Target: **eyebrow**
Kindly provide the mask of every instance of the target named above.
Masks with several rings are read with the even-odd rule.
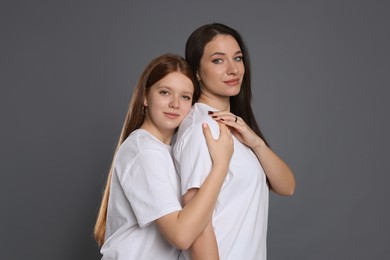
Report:
[[[165,88],[171,90],[173,89],[169,86],[165,85],[160,85],[162,86],[158,86],[158,90],[159,89]],[[186,94],[190,94],[193,95],[193,92],[189,91],[183,91],[182,93]]]
[[[183,94],[189,95],[193,95],[195,93],[188,91],[184,91]]]
[[[226,55],[226,53],[220,52],[216,52],[214,53],[213,53],[209,56],[211,57],[217,55],[223,55],[221,56]],[[242,54],[242,52],[240,49],[238,52],[237,50],[234,54],[234,55],[241,54]]]

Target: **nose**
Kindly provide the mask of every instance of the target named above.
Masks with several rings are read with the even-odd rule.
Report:
[[[238,68],[236,63],[234,62],[236,61],[230,61],[228,66],[227,73],[229,75],[236,75],[238,72]]]
[[[173,95],[171,102],[170,100],[169,107],[171,108],[178,109],[180,106],[180,102],[178,97],[174,96]]]

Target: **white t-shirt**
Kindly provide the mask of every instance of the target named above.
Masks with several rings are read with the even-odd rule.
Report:
[[[240,259],[253,260],[266,260],[266,244],[268,213],[269,190],[264,172],[257,157],[251,149],[234,138],[234,153],[229,167],[229,171],[223,185],[214,210],[212,221],[216,236],[221,260],[235,260]],[[215,138],[219,137],[219,128],[217,123],[208,115],[208,111],[216,111],[216,109],[204,104],[198,103],[193,106],[190,112],[181,124],[178,131],[173,153],[176,167],[181,178],[181,191],[183,196],[190,188],[199,188],[211,170],[212,163],[202,130],[201,123],[207,122]],[[184,251],[185,258],[190,259],[188,253]]]
[[[171,146],[164,144],[145,130],[139,129],[132,133],[123,143],[116,154],[109,199],[108,208],[105,241],[101,249],[104,260],[131,260],[178,259],[180,251],[167,242],[158,229],[154,221],[165,215],[182,209],[180,199],[179,179],[174,166],[171,154]]]

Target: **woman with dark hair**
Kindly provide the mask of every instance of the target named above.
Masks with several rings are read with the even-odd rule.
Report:
[[[218,137],[219,122],[231,128],[234,138],[234,153],[231,160],[228,173],[217,201],[212,220],[202,234],[185,254],[187,259],[208,259],[209,253],[218,250],[221,259],[266,259],[266,241],[268,214],[269,189],[280,195],[292,195],[295,188],[295,180],[292,172],[286,163],[271,150],[258,126],[251,107],[251,87],[249,54],[239,33],[235,30],[223,24],[216,23],[205,25],[195,30],[190,36],[186,44],[186,59],[197,78],[197,82],[195,86],[201,95],[193,97],[197,102],[183,121],[178,130],[176,142],[174,146],[174,159],[181,179],[183,202],[189,204],[198,192],[212,165],[212,161],[208,155],[206,144],[199,129],[199,125],[206,121],[209,125],[214,136]]]
[[[207,124],[201,126],[213,161],[213,165],[206,180],[193,200],[182,208],[178,177],[171,155],[171,140],[180,123],[189,111],[193,103],[194,83],[196,83],[190,68],[181,56],[167,54],[152,60],[143,72],[132,97],[111,167],[94,231],[95,236],[105,260],[154,259],[179,259],[180,249],[188,249],[195,240],[203,231],[210,221],[220,189],[226,176],[228,167],[233,151],[233,142],[231,133],[226,126],[220,123],[220,136],[218,140],[213,139]]]

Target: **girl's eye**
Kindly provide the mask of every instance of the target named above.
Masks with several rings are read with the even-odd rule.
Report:
[[[242,61],[243,59],[243,57],[242,56],[238,56],[234,58],[236,61]]]
[[[182,97],[186,100],[192,100],[192,97],[190,96],[184,96]]]
[[[219,64],[223,62],[223,60],[221,59],[215,59],[211,61],[214,62],[212,63]]]
[[[161,90],[159,93],[162,95],[168,95],[169,93],[169,92],[165,90]]]

